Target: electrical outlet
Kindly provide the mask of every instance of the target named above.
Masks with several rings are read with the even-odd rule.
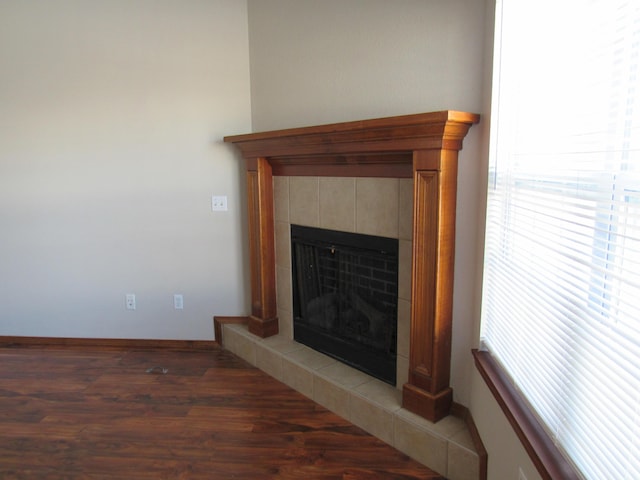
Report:
[[[136,299],[135,294],[126,294],[126,309],[131,310],[135,310],[136,308]]]
[[[227,201],[227,196],[219,196],[216,195],[212,196],[212,211],[226,211],[228,210]]]
[[[182,310],[184,305],[183,299],[183,295],[181,294],[174,294],[174,309],[177,309]]]

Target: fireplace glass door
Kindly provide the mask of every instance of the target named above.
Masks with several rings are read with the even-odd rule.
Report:
[[[291,225],[294,332],[295,340],[393,385],[396,381],[398,272],[398,240],[388,238]]]

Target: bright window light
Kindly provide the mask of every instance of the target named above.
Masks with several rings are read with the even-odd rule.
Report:
[[[486,234],[481,344],[501,364],[568,458],[587,479],[640,479],[640,3],[636,0],[498,0],[497,7],[491,153]]]

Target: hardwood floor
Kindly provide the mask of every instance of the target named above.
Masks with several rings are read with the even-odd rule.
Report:
[[[350,479],[443,479],[435,473],[219,347],[211,351],[183,351],[171,349],[59,348],[0,348],[0,479]]]

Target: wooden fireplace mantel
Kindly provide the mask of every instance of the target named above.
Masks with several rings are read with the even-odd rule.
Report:
[[[278,333],[276,296],[273,196],[272,179],[273,175],[294,176],[332,176],[413,178],[413,236],[409,380],[403,387],[403,407],[435,422],[448,414],[452,403],[452,391],[449,385],[450,372],[456,196],[458,151],[462,149],[462,142],[470,127],[479,121],[479,115],[455,111],[434,112],[231,136],[223,138],[238,147],[246,161],[248,178],[249,232],[251,276],[251,314],[249,318],[249,330],[258,336],[267,337]]]

